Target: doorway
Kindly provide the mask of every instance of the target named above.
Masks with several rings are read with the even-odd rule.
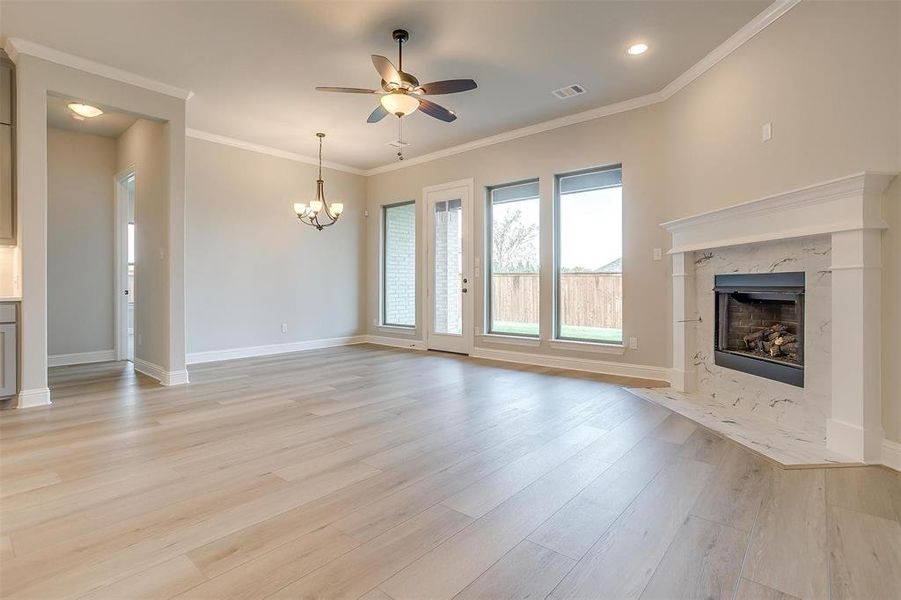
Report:
[[[116,175],[115,180],[117,193],[116,212],[116,286],[115,290],[116,314],[116,349],[117,359],[134,362],[135,354],[135,267],[136,229],[135,225],[136,185],[136,175],[134,167],[129,167]]]
[[[471,253],[472,238],[471,215],[472,179],[424,188],[423,192],[426,229],[426,244],[427,288],[425,297],[426,341],[428,349],[465,354],[469,354],[472,346],[472,282]]]

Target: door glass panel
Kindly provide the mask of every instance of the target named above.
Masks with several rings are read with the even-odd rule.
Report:
[[[433,254],[434,258],[434,285],[433,296],[434,300],[433,329],[434,333],[462,335],[462,202],[458,199],[438,202],[434,203],[434,221],[435,225]]]

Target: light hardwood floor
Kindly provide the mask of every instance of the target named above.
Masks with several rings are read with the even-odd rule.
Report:
[[[631,395],[619,386],[643,384],[637,381],[364,345],[194,367],[189,387],[163,388],[119,363],[52,369],[53,407],[0,412],[0,562],[4,598],[365,598],[369,600],[416,598],[897,598],[901,585],[901,475],[880,467],[784,470],[670,412]]]

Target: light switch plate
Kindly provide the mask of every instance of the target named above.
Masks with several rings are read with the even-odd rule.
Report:
[[[638,338],[636,337],[630,337],[629,340],[629,348],[635,350],[639,349],[638,348]]]
[[[772,138],[772,122],[767,122],[762,125],[761,134],[762,143],[768,141]]]
[[[660,248],[654,248],[653,251],[653,260],[656,261],[661,261],[662,259],[662,249]]]

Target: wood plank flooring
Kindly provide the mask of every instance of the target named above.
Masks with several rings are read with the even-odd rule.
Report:
[[[51,369],[53,407],[0,411],[0,597],[54,599],[364,598],[368,600],[510,598],[897,598],[901,583],[901,474],[879,467],[785,470],[682,417],[623,390],[653,382],[491,362],[448,355],[362,345],[192,367],[190,386],[163,388],[120,363]]]

